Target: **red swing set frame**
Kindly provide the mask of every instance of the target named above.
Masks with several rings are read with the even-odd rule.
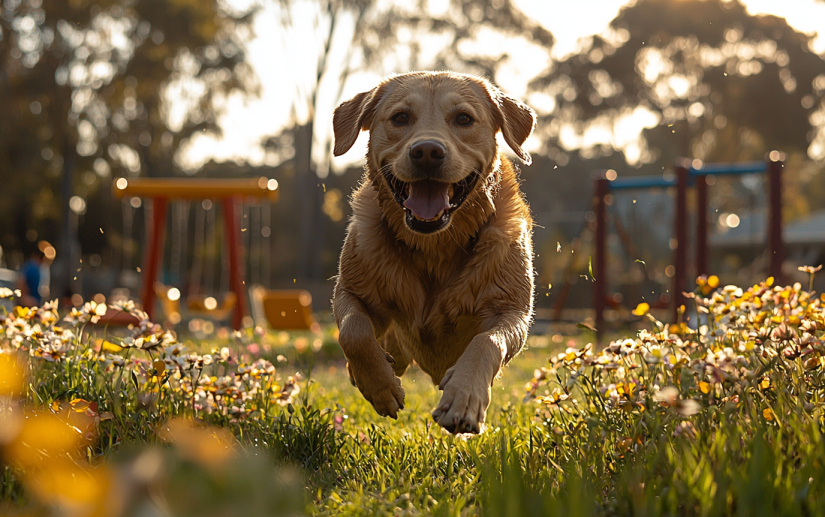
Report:
[[[141,298],[144,312],[153,319],[156,299],[154,288],[160,267],[165,235],[168,203],[169,199],[214,199],[221,200],[229,262],[229,284],[237,299],[233,312],[231,322],[234,329],[240,329],[246,312],[246,300],[243,262],[241,258],[243,253],[238,227],[237,204],[246,199],[277,201],[279,192],[277,182],[265,177],[237,179],[165,178],[118,178],[113,183],[113,193],[117,198],[130,197],[150,198],[152,202],[152,223],[146,229],[146,246],[143,254]]]
[[[601,337],[607,298],[607,280],[606,276],[607,252],[607,196],[614,190],[676,187],[675,214],[673,235],[676,241],[674,252],[674,274],[671,287],[672,321],[677,321],[680,308],[687,302],[683,294],[688,284],[687,276],[688,262],[688,219],[687,192],[690,187],[695,185],[697,202],[695,267],[697,275],[708,274],[708,237],[707,176],[734,175],[761,173],[766,174],[768,199],[767,246],[769,257],[768,274],[780,282],[785,254],[782,219],[782,172],[785,154],[775,150],[766,154],[764,161],[727,164],[705,164],[685,158],[677,160],[675,167],[675,180],[659,177],[632,177],[617,179],[615,173],[609,179],[606,171],[598,171],[594,174],[595,232],[595,253],[593,297],[597,338]]]

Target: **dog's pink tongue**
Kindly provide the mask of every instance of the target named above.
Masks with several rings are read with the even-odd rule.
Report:
[[[420,219],[427,220],[433,219],[440,211],[449,208],[449,183],[426,180],[423,180],[410,183],[410,188],[409,195],[404,202],[404,206],[412,211],[413,214]]]

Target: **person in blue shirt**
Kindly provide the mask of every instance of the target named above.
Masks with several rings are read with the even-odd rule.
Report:
[[[39,306],[41,302],[41,296],[39,290],[41,283],[41,267],[44,257],[44,253],[38,249],[31,254],[29,259],[24,264],[18,274],[18,283],[21,291],[21,295],[19,303],[23,306]]]

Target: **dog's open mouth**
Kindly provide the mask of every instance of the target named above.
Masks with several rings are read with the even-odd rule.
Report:
[[[432,180],[421,180],[413,182],[403,182],[388,170],[383,173],[395,199],[406,213],[405,221],[408,227],[414,231],[426,234],[435,232],[447,226],[450,220],[451,214],[460,207],[472,191],[479,177],[479,173],[475,170],[468,176],[456,183],[449,183]]]

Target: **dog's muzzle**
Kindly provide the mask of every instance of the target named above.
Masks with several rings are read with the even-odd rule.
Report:
[[[405,212],[405,224],[413,231],[423,234],[430,234],[446,228],[450,222],[452,214],[462,205],[472,191],[481,174],[475,169],[467,176],[458,182],[450,183],[429,179],[424,179],[412,182],[405,182],[397,178],[389,169],[385,171],[384,176],[395,199]]]

